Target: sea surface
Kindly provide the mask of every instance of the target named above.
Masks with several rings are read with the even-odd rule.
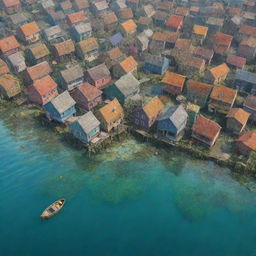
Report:
[[[168,256],[185,255],[206,256],[210,255],[247,256],[256,255],[256,194],[250,191],[232,178],[228,169],[223,169],[211,162],[193,160],[187,155],[172,151],[160,149],[158,157],[154,153],[156,149],[149,145],[128,139],[121,143],[117,143],[103,153],[89,157],[84,151],[73,148],[60,137],[48,129],[26,119],[17,121],[13,116],[6,115],[0,119],[0,256],[153,256]],[[64,197],[68,201],[62,211],[50,220],[42,220],[38,217],[44,209],[55,200]]]

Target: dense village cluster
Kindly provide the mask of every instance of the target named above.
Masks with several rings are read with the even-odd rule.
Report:
[[[190,134],[189,139],[212,147],[223,131],[236,136],[236,147],[238,154],[247,156],[256,149],[256,130],[254,130],[256,117],[256,80],[255,54],[256,50],[256,4],[254,0],[237,1],[191,0],[163,1],[157,0],[2,0],[1,4],[0,41],[0,96],[8,100],[14,100],[21,96],[25,98],[31,103],[41,106],[49,120],[67,124],[72,134],[85,144],[95,143],[103,136],[114,132],[122,127],[125,122],[135,129],[146,131],[166,140],[177,141],[184,139],[184,134]],[[151,87],[157,89],[155,95],[145,97],[142,91]],[[225,121],[225,127],[216,122],[215,115],[221,115]]]

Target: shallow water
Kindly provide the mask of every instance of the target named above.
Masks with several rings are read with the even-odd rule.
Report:
[[[121,144],[118,143],[101,154],[89,158],[84,152],[69,147],[60,137],[46,129],[29,122],[15,123],[5,116],[0,123],[0,255],[9,256],[45,256],[60,255],[65,256],[76,255],[100,256],[161,255],[256,255],[256,221],[255,208],[256,204],[255,193],[251,192],[230,177],[230,170],[221,168],[210,162],[192,160],[187,155],[159,150],[159,156],[154,156],[155,149],[148,145],[139,143],[133,140],[128,140]],[[39,216],[43,209],[60,197],[67,198],[67,204],[57,216],[47,221],[42,221]]]

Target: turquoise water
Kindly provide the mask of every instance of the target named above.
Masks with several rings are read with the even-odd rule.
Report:
[[[0,125],[0,255],[9,256],[48,256],[57,255],[68,256],[72,255],[105,256],[124,256],[139,255],[143,256],[196,255],[256,255],[256,204],[255,193],[251,192],[230,177],[230,171],[219,167],[210,162],[195,161],[185,155],[161,151],[159,156],[154,156],[154,149],[148,145],[129,140],[113,147],[101,154],[90,158],[82,151],[71,148],[59,137],[38,126],[12,122],[5,119]],[[47,221],[42,221],[38,216],[51,202],[62,197],[67,198],[67,204],[57,216]]]

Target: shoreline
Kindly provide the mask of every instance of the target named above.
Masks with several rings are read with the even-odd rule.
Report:
[[[238,182],[244,185],[251,191],[256,191],[256,188],[252,190],[246,186],[246,184],[239,178],[244,177],[255,180],[256,176],[255,170],[248,169],[248,167],[245,163],[231,159],[222,160],[210,155],[207,148],[203,149],[199,149],[185,141],[174,142],[165,140],[154,135],[134,128],[130,126],[128,126],[120,132],[116,132],[112,134],[105,140],[98,144],[94,147],[86,146],[68,132],[68,126],[50,122],[44,117],[44,113],[38,106],[27,104],[19,105],[15,102],[1,101],[0,106],[3,107],[0,112],[1,115],[5,111],[9,111],[13,112],[12,115],[8,115],[7,119],[8,121],[12,118],[16,118],[16,120],[27,117],[41,127],[47,128],[54,133],[59,135],[69,146],[73,147],[77,150],[85,149],[89,156],[100,153],[100,152],[108,147],[113,145],[114,142],[122,142],[127,138],[131,137],[140,142],[147,142],[156,148],[161,148],[167,150],[174,149],[189,155],[190,157],[198,160],[211,161],[220,166],[225,167],[230,169],[232,174]]]

